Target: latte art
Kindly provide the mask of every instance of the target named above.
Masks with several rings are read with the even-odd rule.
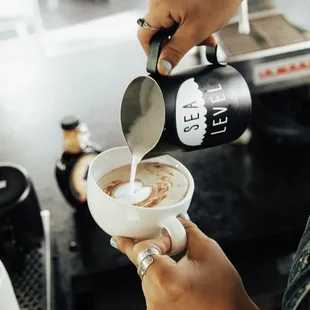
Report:
[[[148,199],[153,192],[153,188],[148,186],[144,186],[143,183],[138,180],[134,182],[134,189],[133,193],[129,192],[131,191],[131,186],[130,182],[119,181],[115,181],[113,182],[106,188],[104,190],[105,193],[119,201],[128,203],[129,204],[134,205],[138,204],[146,199]]]
[[[126,165],[113,170],[107,174],[100,180],[99,185],[105,193],[119,201],[135,206],[149,208],[157,206],[170,206],[182,200],[186,195],[188,188],[188,181],[185,175],[177,169],[171,166],[155,163],[142,163],[138,164],[133,193],[129,182],[131,165]]]

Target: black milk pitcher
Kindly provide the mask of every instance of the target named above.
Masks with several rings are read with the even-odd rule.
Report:
[[[165,31],[160,31],[153,36],[150,44],[147,65],[147,70],[150,75],[137,77],[129,85],[124,95],[121,108],[121,124],[124,136],[131,151],[142,159],[145,155],[164,153],[178,149],[188,151],[216,146],[234,141],[241,136],[248,126],[251,113],[251,97],[249,89],[245,80],[237,70],[220,60],[220,48],[216,46],[207,46],[206,51],[207,60],[212,64],[198,66],[174,75],[162,76],[157,72],[157,64],[162,47],[173,33]]]

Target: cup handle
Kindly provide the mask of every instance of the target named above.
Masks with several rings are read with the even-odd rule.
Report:
[[[183,251],[186,247],[187,239],[187,235],[185,230],[183,226],[180,221],[176,218],[174,217],[175,218],[170,218],[163,221],[161,225],[163,229],[166,229],[170,237],[171,241],[171,248],[169,254],[170,255],[172,256],[177,254]]]

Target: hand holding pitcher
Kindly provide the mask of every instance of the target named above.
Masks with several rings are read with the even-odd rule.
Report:
[[[197,45],[206,44],[210,44],[215,45],[215,40],[212,34],[221,29],[235,13],[242,1],[240,0],[220,0],[216,1],[194,0],[190,0],[190,6],[188,0],[149,0],[149,11],[144,18],[145,22],[151,27],[140,28],[138,32],[138,37],[143,48],[148,55],[149,45],[151,39],[158,29],[169,28],[175,23],[179,24],[178,30],[168,44],[163,47],[158,64],[158,71],[163,75],[167,75],[178,63],[185,54],[192,48]]]

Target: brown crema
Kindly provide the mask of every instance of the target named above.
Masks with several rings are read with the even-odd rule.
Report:
[[[148,162],[143,162],[138,165],[135,182],[139,183],[142,189],[149,188],[149,194],[141,200],[129,204],[139,207],[151,208],[158,206],[167,206],[172,205],[182,200],[185,196],[188,190],[188,181],[185,175],[181,171],[174,167],[163,164]],[[129,184],[131,165],[126,165],[115,169],[106,174],[99,182],[99,185],[107,195],[117,199],[117,192],[124,186],[128,186]]]

